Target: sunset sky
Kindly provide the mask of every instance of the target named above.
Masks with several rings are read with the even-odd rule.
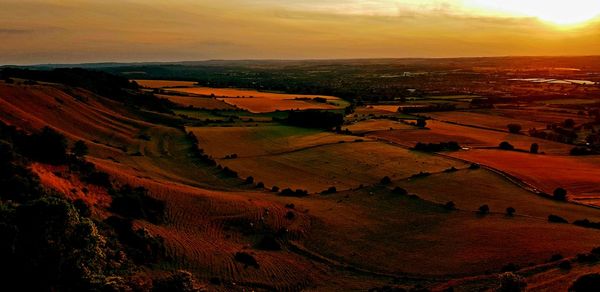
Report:
[[[169,61],[219,59],[285,59],[332,58],[431,57],[490,56],[507,55],[583,55],[600,54],[600,1],[594,0],[378,0],[309,0],[297,1],[275,0],[121,0],[0,0],[0,64],[65,63],[119,61]]]

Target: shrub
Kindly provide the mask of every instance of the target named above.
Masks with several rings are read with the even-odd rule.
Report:
[[[380,182],[380,184],[385,185],[387,185],[391,183],[391,181],[390,177],[386,176],[382,178]]]
[[[489,214],[490,210],[489,206],[486,204],[483,205],[478,208],[479,214],[484,215]]]
[[[452,201],[450,201],[444,204],[444,208],[448,210],[455,210],[456,208],[455,203]]]
[[[264,188],[264,183],[262,182],[258,182],[256,185],[257,188]]]
[[[269,235],[265,235],[257,244],[256,247],[259,249],[265,250],[276,251],[281,250],[281,246],[279,243],[273,236]]]
[[[29,156],[38,161],[53,164],[61,164],[66,161],[67,147],[67,140],[63,135],[48,127],[44,127],[41,132],[31,135],[26,143],[29,145],[24,145],[28,151]]]
[[[527,284],[524,278],[518,275],[511,272],[507,272],[499,275],[500,285],[497,291],[502,292],[517,292],[524,291],[527,285]]]
[[[506,210],[506,214],[509,216],[514,216],[514,213],[517,211],[512,207],[508,207]]]
[[[337,192],[337,190],[335,186],[331,186],[333,187],[330,187],[326,190],[321,193],[323,194],[333,194]]]
[[[548,221],[552,223],[567,223],[569,222],[565,219],[559,216],[550,214],[548,217]]]
[[[399,187],[395,187],[392,191],[392,193],[399,195],[405,196],[408,195],[408,191],[406,189]]]
[[[553,193],[553,198],[557,200],[564,201],[566,200],[567,196],[567,192],[565,189],[558,187],[560,188],[556,188]]]
[[[476,163],[472,163],[469,167],[470,170],[476,170],[481,168],[481,166],[480,165]]]
[[[521,132],[522,128],[523,127],[519,124],[508,124],[507,127],[510,133],[516,134]]]
[[[503,150],[514,150],[514,146],[509,143],[510,142],[504,141],[499,144],[499,148]]]
[[[238,177],[238,173],[235,171],[234,171],[227,167],[224,167],[222,171],[225,176],[233,178],[237,178]]]
[[[425,119],[417,119],[416,124],[416,126],[422,128],[426,127],[427,123]]]
[[[572,265],[570,261],[569,260],[565,260],[565,261],[560,262],[558,266],[560,269],[564,270],[568,270],[572,269]]]
[[[308,195],[308,191],[299,189],[295,190],[295,191],[289,188],[285,188],[287,189],[283,189],[279,194],[282,196],[288,196],[301,197],[306,196]]]
[[[536,143],[532,143],[530,149],[530,153],[535,154],[537,154],[539,151],[539,145]]]
[[[78,140],[78,141],[74,143],[74,145],[71,149],[71,153],[77,157],[82,157],[88,154],[89,150],[87,146],[84,141],[80,140]]]
[[[133,187],[126,185],[118,190],[112,190],[110,193],[113,198],[110,208],[112,211],[127,218],[140,219],[144,219],[156,224],[164,222],[166,206],[165,201],[158,200],[149,196],[148,191],[142,187],[131,188]]]
[[[235,256],[234,257],[235,261],[239,262],[245,265],[245,267],[251,266],[259,269],[259,265],[256,259],[250,254],[246,252],[236,252]]]
[[[245,181],[246,184],[253,184],[254,182],[254,178],[252,176],[248,176]]]
[[[576,260],[581,263],[591,263],[596,262],[598,261],[598,257],[596,254],[590,253],[581,253],[576,256]]]
[[[560,254],[555,254],[550,257],[549,262],[554,262],[562,260],[564,257]]]
[[[279,187],[278,186],[274,186],[271,188],[271,192],[279,192]]]
[[[588,274],[582,276],[575,280],[569,288],[568,292],[593,292],[598,291],[598,287],[600,287],[600,274],[596,273]]]
[[[461,149],[460,145],[456,142],[452,141],[451,142],[431,143],[424,143],[418,142],[413,148],[413,150],[427,152],[431,152],[452,151],[457,151]]]
[[[291,220],[295,218],[295,216],[294,212],[290,211],[289,211],[287,212],[286,213],[285,218],[289,220]]]
[[[153,282],[153,292],[168,292],[172,291],[189,292],[194,292],[201,291],[198,284],[191,273],[187,271],[183,270],[179,270],[166,278],[160,279]]]

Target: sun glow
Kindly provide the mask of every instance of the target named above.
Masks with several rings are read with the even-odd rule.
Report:
[[[496,11],[505,14],[514,16],[535,17],[542,21],[565,26],[582,24],[591,20],[600,15],[600,1],[596,0],[572,0],[568,1],[562,0],[472,0],[468,1],[473,7],[485,10]]]

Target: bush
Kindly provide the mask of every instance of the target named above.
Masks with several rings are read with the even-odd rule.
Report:
[[[578,156],[591,155],[595,154],[595,152],[591,150],[586,147],[574,147],[574,148],[570,150],[570,155],[574,156]]]
[[[513,150],[515,149],[513,145],[512,146],[509,142],[505,141],[504,141],[499,144],[499,148],[503,150]]]
[[[450,201],[444,204],[444,208],[448,210],[455,210],[456,208],[456,206],[454,202],[452,201]]]
[[[168,292],[172,291],[185,292],[194,292],[201,291],[198,284],[191,273],[187,271],[183,270],[179,270],[166,278],[154,281],[152,292]]]
[[[530,153],[535,154],[537,154],[539,151],[539,145],[536,143],[532,143],[530,149]]]
[[[333,187],[330,187],[326,190],[321,193],[323,194],[333,194],[337,192],[337,190],[335,186],[331,186]]]
[[[519,124],[508,124],[507,127],[510,133],[517,134],[521,132],[522,128],[523,127]]]
[[[514,216],[514,213],[517,211],[512,207],[508,207],[506,210],[506,214],[509,216]]]
[[[568,270],[572,269],[572,265],[570,261],[569,260],[565,260],[565,261],[560,262],[558,266],[560,269],[564,270]]]
[[[476,170],[481,168],[481,166],[480,165],[476,163],[472,163],[469,167],[470,170]]]
[[[256,259],[250,254],[246,252],[236,252],[235,256],[234,257],[235,261],[239,262],[245,265],[245,267],[251,266],[259,269],[259,265]]]
[[[275,186],[274,185],[271,189],[271,192],[279,192],[279,187]]]
[[[559,216],[555,215],[549,215],[548,217],[548,221],[551,223],[567,223],[569,222],[565,219]]]
[[[80,140],[78,140],[78,141],[74,143],[74,145],[71,149],[71,153],[77,157],[83,157],[88,154],[89,150],[87,146],[84,141]]]
[[[262,182],[258,182],[256,185],[257,188],[264,188],[264,183]]]
[[[554,262],[562,260],[564,257],[560,254],[555,254],[550,257],[549,262]]]
[[[490,210],[489,206],[486,204],[483,205],[478,208],[479,214],[484,215],[489,214]]]
[[[511,272],[500,274],[499,278],[500,282],[500,286],[497,291],[502,292],[516,292],[525,291],[527,284],[524,278],[518,275]]]
[[[408,195],[408,191],[405,189],[400,187],[396,187],[392,190],[392,194],[393,193],[397,195],[405,196]]]
[[[27,150],[29,156],[38,161],[53,164],[61,164],[66,161],[67,153],[67,140],[63,135],[48,127],[44,127],[41,132],[31,135],[26,143],[28,145],[23,145]]]
[[[387,185],[391,183],[391,181],[390,177],[386,176],[384,177],[380,180],[380,184],[385,185]]]
[[[587,274],[580,277],[572,283],[568,291],[571,292],[593,292],[598,291],[598,287],[600,287],[600,274],[596,273]]]
[[[556,188],[553,193],[553,198],[557,200],[564,201],[567,199],[567,192],[565,189],[558,187],[560,188]]]
[[[112,190],[110,193],[113,198],[110,208],[112,211],[127,218],[138,219],[144,219],[156,224],[164,223],[166,207],[165,202],[149,196],[148,191],[142,187],[133,188],[127,185],[118,190]]]
[[[254,178],[252,176],[248,176],[245,181],[246,184],[253,184],[254,182]]]
[[[431,152],[452,151],[457,151],[461,149],[460,145],[456,142],[452,141],[451,142],[431,143],[424,143],[418,142],[413,148],[413,150],[427,152]]]
[[[286,196],[299,197],[308,196],[308,191],[299,189],[295,190],[295,191],[289,188],[285,188],[287,189],[283,189],[279,194],[282,196]]]

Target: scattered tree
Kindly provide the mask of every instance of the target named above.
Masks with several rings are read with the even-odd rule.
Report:
[[[523,127],[519,124],[508,124],[507,127],[510,133],[517,134],[521,132],[522,128]]]
[[[568,291],[571,292],[593,292],[597,291],[600,286],[600,274],[596,273],[590,273],[592,274],[587,274],[580,277],[576,280],[573,283],[570,287]]]
[[[489,206],[487,204],[483,204],[485,205],[480,206],[478,210],[479,210],[479,214],[484,215],[489,214],[490,210]]]
[[[539,145],[536,143],[532,143],[530,149],[530,153],[535,154],[537,154],[539,150]]]
[[[499,148],[503,150],[513,150],[515,149],[513,145],[512,146],[509,142],[505,141],[504,141],[499,144]]]
[[[566,201],[567,197],[567,191],[563,188],[559,188],[561,187],[554,189],[553,195],[554,199],[562,201]]]
[[[569,222],[565,219],[559,216],[551,214],[551,215],[548,216],[548,221],[551,223],[567,223]]]
[[[517,211],[512,207],[508,207],[506,210],[506,214],[509,216],[514,216],[514,213]]]
[[[390,177],[386,176],[382,178],[380,182],[383,185],[387,185],[391,183],[391,181]]]

